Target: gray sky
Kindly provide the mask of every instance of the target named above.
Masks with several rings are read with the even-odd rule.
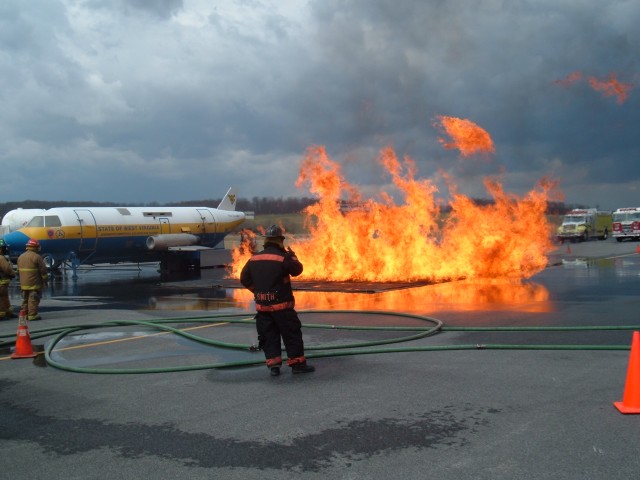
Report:
[[[379,191],[391,182],[376,160],[381,147],[392,146],[398,156],[410,156],[417,164],[419,176],[432,179],[439,169],[452,175],[462,193],[486,198],[482,178],[501,173],[505,190],[520,195],[532,189],[538,179],[548,175],[558,180],[566,202],[612,209],[623,206],[640,206],[640,65],[640,1],[595,2],[588,0],[488,0],[473,2],[462,0],[224,0],[3,0],[0,4],[0,164],[2,168],[2,201],[33,199],[130,203],[220,198],[231,184],[237,187],[240,196],[309,196],[294,185],[307,147],[324,144],[331,158],[343,164],[346,178],[366,193]],[[496,152],[488,156],[462,157],[459,151],[443,148],[433,121],[440,115],[468,119],[490,133]],[[612,75],[627,88],[625,99],[594,87],[593,81],[608,81]]]

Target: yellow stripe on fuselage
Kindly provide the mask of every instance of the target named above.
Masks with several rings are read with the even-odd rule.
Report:
[[[217,222],[213,224],[207,224],[205,232],[201,223],[173,223],[169,224],[163,223],[98,225],[72,226],[50,227],[25,227],[20,230],[30,238],[41,240],[94,238],[105,238],[139,236],[150,236],[164,234],[188,233],[196,235],[222,233],[229,231],[244,221],[244,219],[227,222]]]

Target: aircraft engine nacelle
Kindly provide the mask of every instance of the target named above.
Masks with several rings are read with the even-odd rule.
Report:
[[[199,238],[195,235],[183,233],[184,234],[164,234],[148,237],[146,241],[146,246],[148,250],[166,250],[171,247],[195,245],[199,243]]]

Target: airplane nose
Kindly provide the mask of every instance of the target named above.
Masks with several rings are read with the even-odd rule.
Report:
[[[16,231],[2,236],[8,246],[9,252],[16,251],[24,251],[26,244],[29,239],[28,236],[21,232]]]

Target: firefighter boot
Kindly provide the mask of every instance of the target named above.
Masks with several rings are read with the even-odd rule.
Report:
[[[270,370],[270,375],[273,376],[279,376],[280,374],[280,367],[276,367],[278,366],[274,367],[271,367]]]
[[[315,371],[315,367],[309,365],[305,362],[301,363],[300,363],[292,365],[292,372],[293,374],[302,373],[310,373]]]

